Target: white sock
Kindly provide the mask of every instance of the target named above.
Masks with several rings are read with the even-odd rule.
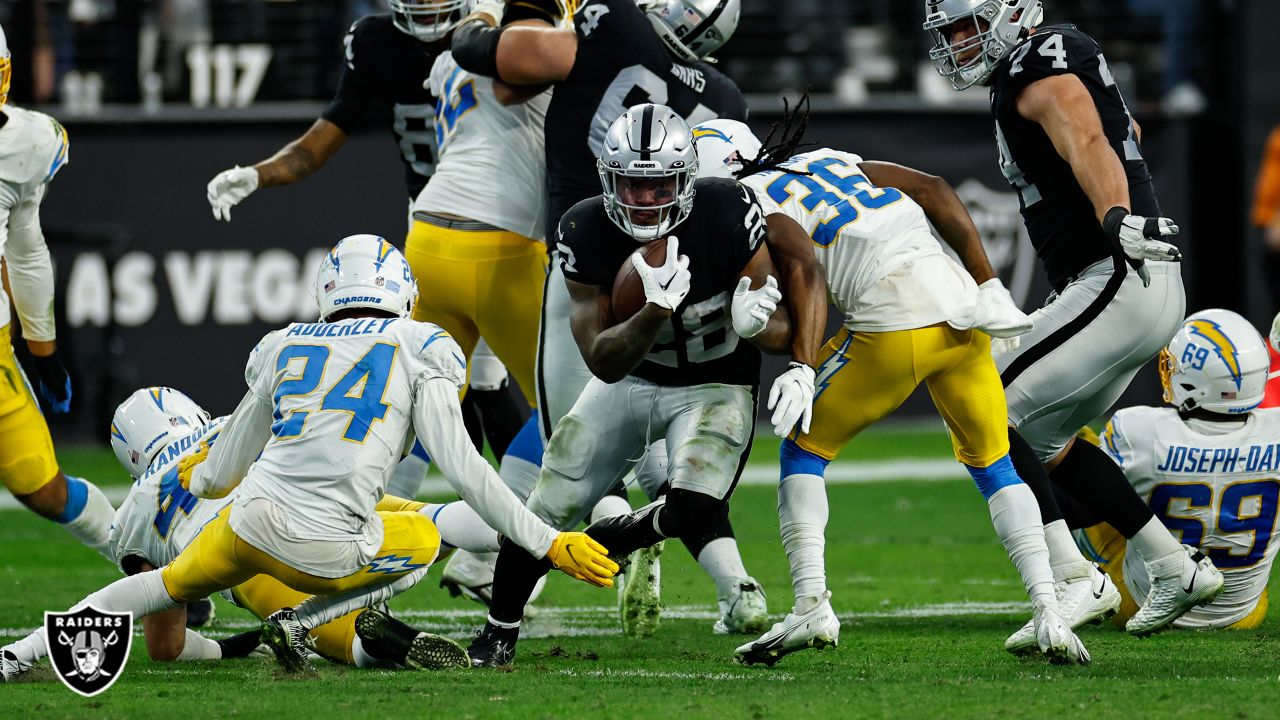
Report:
[[[388,582],[360,587],[341,593],[324,596],[312,596],[298,605],[295,610],[298,619],[305,628],[316,628],[354,611],[375,606],[412,587],[427,574],[429,566],[424,566]]]
[[[781,539],[789,562],[795,598],[820,597],[827,591],[825,572],[825,529],[829,516],[829,512],[824,480],[821,476],[810,474],[793,474],[784,478],[779,486],[778,497]]]
[[[453,547],[475,553],[497,552],[499,548],[499,535],[465,502],[457,501],[444,504],[428,504],[418,512],[431,519],[438,530],[443,542]]]
[[[95,550],[114,563],[108,548],[108,538],[115,511],[103,492],[94,484],[80,478],[67,476],[68,492],[69,497],[74,492],[73,487],[81,487],[88,493],[84,506],[78,514],[68,520],[59,522],[71,535],[85,545]]]
[[[1149,563],[1182,551],[1182,546],[1177,542],[1159,519],[1153,516],[1133,537],[1128,539],[1129,546],[1135,549],[1145,562]]]
[[[1057,605],[1052,572],[1049,563],[1049,554],[1038,506],[1034,495],[1027,485],[1020,483],[1003,487],[988,499],[992,523],[1010,558],[1018,572],[1033,603],[1039,603],[1056,609]]]
[[[27,636],[3,648],[14,653],[23,668],[28,668],[36,664],[39,660],[47,655],[47,649],[44,626],[42,626]]]
[[[736,540],[728,536],[712,540],[702,549],[697,558],[699,564],[715,582],[718,598],[727,597],[736,584],[748,576],[742,560]]]
[[[619,496],[610,494],[603,497],[596,503],[591,513],[590,522],[593,523],[603,518],[626,514],[632,511],[631,505],[627,499]]]
[[[1081,553],[1065,520],[1058,520],[1044,525],[1044,534],[1049,554],[1049,561],[1056,581],[1088,575],[1092,565]]]
[[[512,622],[505,622],[496,620],[489,614],[486,619],[488,623],[500,628],[507,629],[520,628],[520,621]]]
[[[216,641],[206,638],[197,632],[186,628],[183,650],[175,660],[180,661],[205,660],[215,660],[223,658],[221,647]]]
[[[410,454],[405,457],[397,464],[387,485],[386,494],[406,499],[415,499],[430,468],[430,462],[415,454]]]
[[[507,487],[523,502],[527,500],[537,482],[541,469],[539,465],[509,453],[505,453],[500,463],[499,476]]]

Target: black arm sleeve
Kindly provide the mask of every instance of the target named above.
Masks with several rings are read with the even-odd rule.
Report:
[[[374,69],[366,65],[372,58],[361,52],[367,48],[363,31],[363,19],[353,24],[344,40],[345,61],[335,96],[322,114],[322,118],[332,123],[348,135],[352,133],[378,95],[370,77]]]
[[[463,70],[479,75],[501,80],[497,65],[497,52],[499,39],[508,26],[495,28],[489,27],[481,20],[473,20],[456,29],[453,34],[451,49],[454,59]]]

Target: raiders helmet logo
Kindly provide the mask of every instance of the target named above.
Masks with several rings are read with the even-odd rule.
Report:
[[[70,612],[45,612],[45,628],[49,657],[54,671],[62,682],[73,691],[85,697],[91,697],[107,690],[118,678],[128,659],[131,646],[133,618],[130,612],[119,613],[103,612],[89,606]]]

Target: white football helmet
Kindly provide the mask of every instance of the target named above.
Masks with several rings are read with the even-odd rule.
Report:
[[[136,479],[146,472],[157,452],[209,423],[210,415],[182,392],[168,387],[149,387],[136,390],[115,410],[111,425],[111,446],[121,465]]]
[[[1030,30],[1042,21],[1043,12],[1041,0],[925,0],[926,19],[922,27],[933,36],[934,44],[929,55],[939,74],[949,79],[955,89],[961,90],[987,82],[999,63],[1025,38]],[[971,20],[977,34],[952,44],[953,26]],[[972,52],[972,56],[961,59]]]
[[[606,135],[597,165],[602,185],[605,210],[615,224],[640,242],[646,243],[666,234],[685,219],[693,208],[694,182],[697,178],[698,160],[689,126],[681,116],[665,105],[644,104],[634,106],[612,123]],[[649,206],[628,204],[619,198],[617,180],[621,178],[657,178],[674,177],[676,186],[672,202]],[[630,211],[644,211],[657,210],[657,223],[643,226],[632,221]]]
[[[11,53],[7,44],[7,39],[2,27],[0,30],[0,108],[2,108],[7,101],[12,75]]]
[[[411,314],[418,295],[418,288],[407,261],[399,251],[382,237],[369,234],[360,234],[344,238],[323,258],[316,278],[315,293],[322,321],[334,312],[349,308],[370,308],[383,310],[405,318]]]
[[[391,11],[393,23],[397,29],[423,42],[430,43],[441,39],[472,11],[473,0],[386,0]]]
[[[694,63],[704,59],[724,45],[733,34],[738,24],[741,10],[741,0],[637,0],[637,4],[645,13],[660,38],[676,58],[686,63]]]
[[[1256,329],[1237,313],[1221,309],[1210,309],[1193,314],[1186,319],[1166,349],[1161,351],[1158,362],[1165,401],[1183,411],[1199,409],[1222,414],[1244,414],[1256,408],[1263,399],[1270,361],[1264,341]]]
[[[736,120],[718,119],[705,122],[693,127],[692,131],[698,162],[698,177],[736,179],[736,173],[743,168],[744,162],[757,159],[763,144],[746,124]]]

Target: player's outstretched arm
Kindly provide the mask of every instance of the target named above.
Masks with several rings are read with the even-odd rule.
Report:
[[[631,318],[612,326],[612,304],[610,294],[603,288],[566,279],[571,301],[571,325],[575,340],[591,373],[606,383],[618,382],[638,366],[655,341],[659,331],[671,316],[672,310],[649,301]],[[685,293],[689,289],[686,280]]]
[[[858,166],[876,187],[892,187],[906,194],[919,205],[947,244],[956,252],[965,268],[979,285],[996,277],[981,241],[977,228],[956,192],[943,178],[893,163],[866,160]]]
[[[766,242],[770,256],[777,266],[783,295],[790,313],[792,324],[791,357],[794,361],[816,368],[817,354],[822,342],[827,316],[827,286],[824,272],[814,253],[812,240],[800,225],[783,213],[773,213],[766,218],[768,233]]]
[[[230,209],[242,201],[259,188],[272,187],[296,183],[320,169],[345,143],[348,135],[334,123],[322,118],[316,120],[304,135],[286,145],[273,156],[250,167],[237,166],[218,174],[207,186],[207,197],[215,218],[230,221]]]
[[[462,69],[475,74],[495,78],[509,85],[543,85],[565,79],[573,68],[577,52],[577,34],[572,28],[520,26],[495,27],[494,19],[482,13],[476,13],[463,21],[453,33],[451,49],[454,58]]]
[[[203,498],[223,498],[241,483],[251,464],[257,459],[270,436],[272,420],[272,404],[260,398],[251,388],[217,434],[217,440],[208,452],[207,459],[192,467],[185,464],[180,465],[180,480],[195,496]]]

